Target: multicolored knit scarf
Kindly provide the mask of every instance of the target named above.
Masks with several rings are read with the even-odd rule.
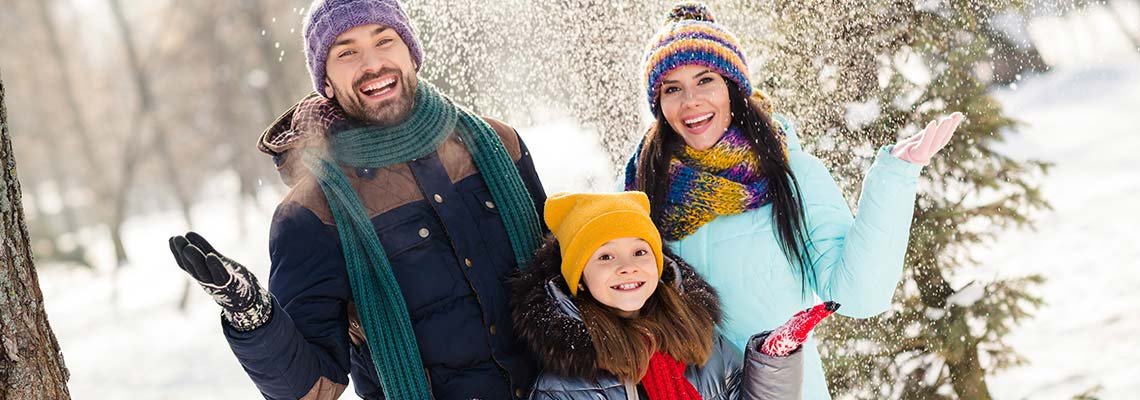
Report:
[[[759,166],[759,161],[741,130],[733,125],[725,133],[718,143],[706,150],[697,150],[685,146],[671,159],[668,176],[670,186],[659,228],[664,239],[672,241],[683,239],[720,215],[737,214],[763,206],[771,200],[767,197],[768,183]],[[635,190],[636,165],[640,154],[640,148],[626,167],[626,190]],[[777,122],[778,137],[787,155],[786,137],[783,127]]]
[[[342,247],[354,300],[385,397],[389,399],[431,399],[432,396],[406,305],[389,261],[366,211],[347,177],[340,168],[341,164],[357,167],[381,168],[430,155],[454,132],[458,131],[459,137],[467,147],[501,214],[519,268],[527,266],[540,242],[542,233],[536,208],[510,156],[494,130],[480,118],[458,107],[424,79],[418,82],[413,112],[406,121],[391,127],[372,126],[340,132],[332,137],[331,157],[311,150],[304,158],[305,164],[315,175],[332,211]]]

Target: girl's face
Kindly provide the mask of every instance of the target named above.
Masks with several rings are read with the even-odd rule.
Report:
[[[602,245],[594,252],[584,268],[582,280],[591,296],[599,302],[618,311],[618,315],[627,318],[635,317],[646,301],[655,291],[658,281],[656,258],[648,242],[639,238],[627,237],[612,240]]]
[[[698,65],[687,65],[673,70],[663,77],[659,94],[660,108],[666,120],[675,132],[681,135],[686,145],[696,150],[705,150],[716,144],[728,129],[732,119],[728,87],[724,78],[717,73],[706,67]]]

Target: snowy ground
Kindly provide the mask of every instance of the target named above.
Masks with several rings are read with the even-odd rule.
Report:
[[[126,227],[125,240],[132,264],[119,275],[117,285],[112,284],[114,277],[105,267],[96,272],[45,267],[38,268],[48,315],[63,351],[65,361],[71,373],[69,387],[75,399],[258,399],[258,393],[230,351],[222,335],[218,317],[219,309],[200,288],[194,286],[187,313],[176,310],[187,279],[174,263],[165,239],[186,229],[177,213],[172,212],[133,219]],[[246,221],[251,230],[243,239],[233,225],[237,218],[232,199],[219,199],[199,205],[193,212],[200,231],[226,254],[250,267],[264,280],[268,270],[267,244],[269,217],[276,199],[267,191],[260,210],[250,205]],[[210,186],[217,189],[236,188],[232,180],[222,179]],[[108,243],[90,250],[96,254],[112,254]],[[111,260],[96,260],[96,265],[109,266]],[[118,287],[117,295],[112,301],[112,289]]]
[[[1019,89],[998,94],[1011,115],[1029,124],[1023,133],[1010,139],[1008,146],[1010,153],[1057,163],[1046,179],[1043,191],[1055,209],[1037,216],[1037,232],[1010,232],[982,257],[983,262],[997,266],[997,275],[1012,276],[1039,273],[1049,279],[1037,292],[1049,303],[1008,337],[1010,342],[1031,364],[1001,374],[989,380],[994,397],[1005,399],[1066,399],[1097,385],[1104,385],[1100,395],[1106,399],[1136,398],[1140,390],[1140,314],[1136,313],[1140,302],[1140,251],[1138,230],[1140,211],[1136,206],[1140,193],[1140,125],[1133,123],[1140,107],[1140,62],[1076,69],[1062,69],[1024,83]]]

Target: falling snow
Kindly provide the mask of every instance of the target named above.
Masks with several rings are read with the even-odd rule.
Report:
[[[1037,231],[1004,231],[990,245],[968,250],[982,267],[954,272],[957,294],[947,299],[949,306],[967,307],[986,301],[986,283],[1038,272],[1048,280],[1036,290],[1048,303],[1005,338],[1029,363],[994,375],[988,384],[996,398],[1068,398],[1099,383],[1105,398],[1130,398],[1140,391],[1140,348],[1132,338],[1140,325],[1135,309],[1140,255],[1131,239],[1140,219],[1131,204],[1140,194],[1134,151],[1140,147],[1135,129],[1118,118],[1140,108],[1140,59],[1119,33],[1106,32],[1103,6],[1071,18],[1078,1],[1058,1],[1028,11],[1031,21],[1005,16],[998,28],[1012,36],[1017,47],[1033,40],[1054,72],[1011,75],[993,90],[1012,116],[1026,123],[998,149],[1021,159],[1041,159],[1058,164],[1041,184],[1055,209],[1035,215]],[[427,54],[422,74],[469,108],[515,125],[533,154],[547,192],[609,189],[624,161],[650,121],[642,89],[642,51],[672,1],[595,2],[586,7],[577,4],[515,0],[482,3],[426,0],[405,3],[423,36]],[[753,83],[777,100],[777,109],[801,124],[805,144],[833,168],[845,188],[857,188],[862,175],[879,146],[916,132],[922,121],[906,121],[890,131],[876,131],[885,118],[903,111],[935,115],[964,107],[939,100],[920,103],[922,90],[950,67],[925,57],[930,48],[905,48],[884,56],[878,52],[902,37],[926,32],[884,32],[866,37],[861,31],[900,22],[892,12],[943,12],[947,2],[935,0],[910,1],[893,10],[821,0],[806,8],[801,2],[774,0],[762,2],[714,2],[714,14],[734,31],[748,50]],[[73,375],[69,386],[77,398],[256,398],[258,394],[230,352],[220,331],[217,307],[205,296],[195,297],[185,315],[175,308],[185,278],[155,241],[184,229],[175,212],[138,215],[126,223],[133,265],[112,282],[110,275],[49,265],[41,267],[46,306]],[[268,221],[282,187],[257,181],[264,203],[244,215],[252,231],[239,237],[232,227],[231,199],[209,195],[192,210],[204,234],[226,244],[223,252],[251,267],[266,282]],[[260,30],[263,41],[274,41],[268,55],[287,68],[303,69],[303,54],[295,43],[306,8],[295,7]],[[924,382],[935,383],[945,364],[937,357],[925,355],[904,361],[903,373],[925,368]],[[902,334],[912,338],[948,315],[947,308],[921,309]],[[243,84],[258,90],[271,84],[268,64],[238,74]],[[85,231],[74,235],[98,254],[112,254],[101,232]],[[237,193],[234,176],[211,177],[207,185],[222,193]],[[971,71],[989,80],[1003,77],[1000,63],[980,63]],[[879,343],[857,338],[855,351],[877,351]],[[1099,47],[1082,40],[1082,29],[1099,32]],[[976,157],[975,140],[956,144]],[[876,96],[895,86],[904,88],[891,97]],[[113,285],[125,288],[116,300],[109,296]],[[852,131],[875,140],[849,141]],[[925,182],[919,189],[953,191]],[[908,281],[902,291],[917,291]],[[1062,341],[1070,348],[1056,351]]]

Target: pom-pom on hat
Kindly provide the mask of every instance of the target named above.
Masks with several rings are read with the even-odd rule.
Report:
[[[562,259],[561,271],[572,295],[576,295],[579,282],[587,261],[598,248],[614,239],[626,237],[640,238],[649,243],[656,260],[658,276],[662,273],[663,264],[662,241],[659,233],[649,216],[650,205],[646,193],[631,191],[618,193],[558,193],[547,199],[544,212],[545,220],[559,243]]]
[[[645,86],[648,101],[651,112],[657,113],[657,100],[662,79],[667,74],[677,68],[687,65],[703,65],[735,83],[745,97],[752,95],[752,88],[748,78],[749,71],[744,53],[737,39],[727,29],[717,23],[706,5],[699,2],[682,2],[673,7],[666,19],[664,25],[650,41],[644,62]]]

